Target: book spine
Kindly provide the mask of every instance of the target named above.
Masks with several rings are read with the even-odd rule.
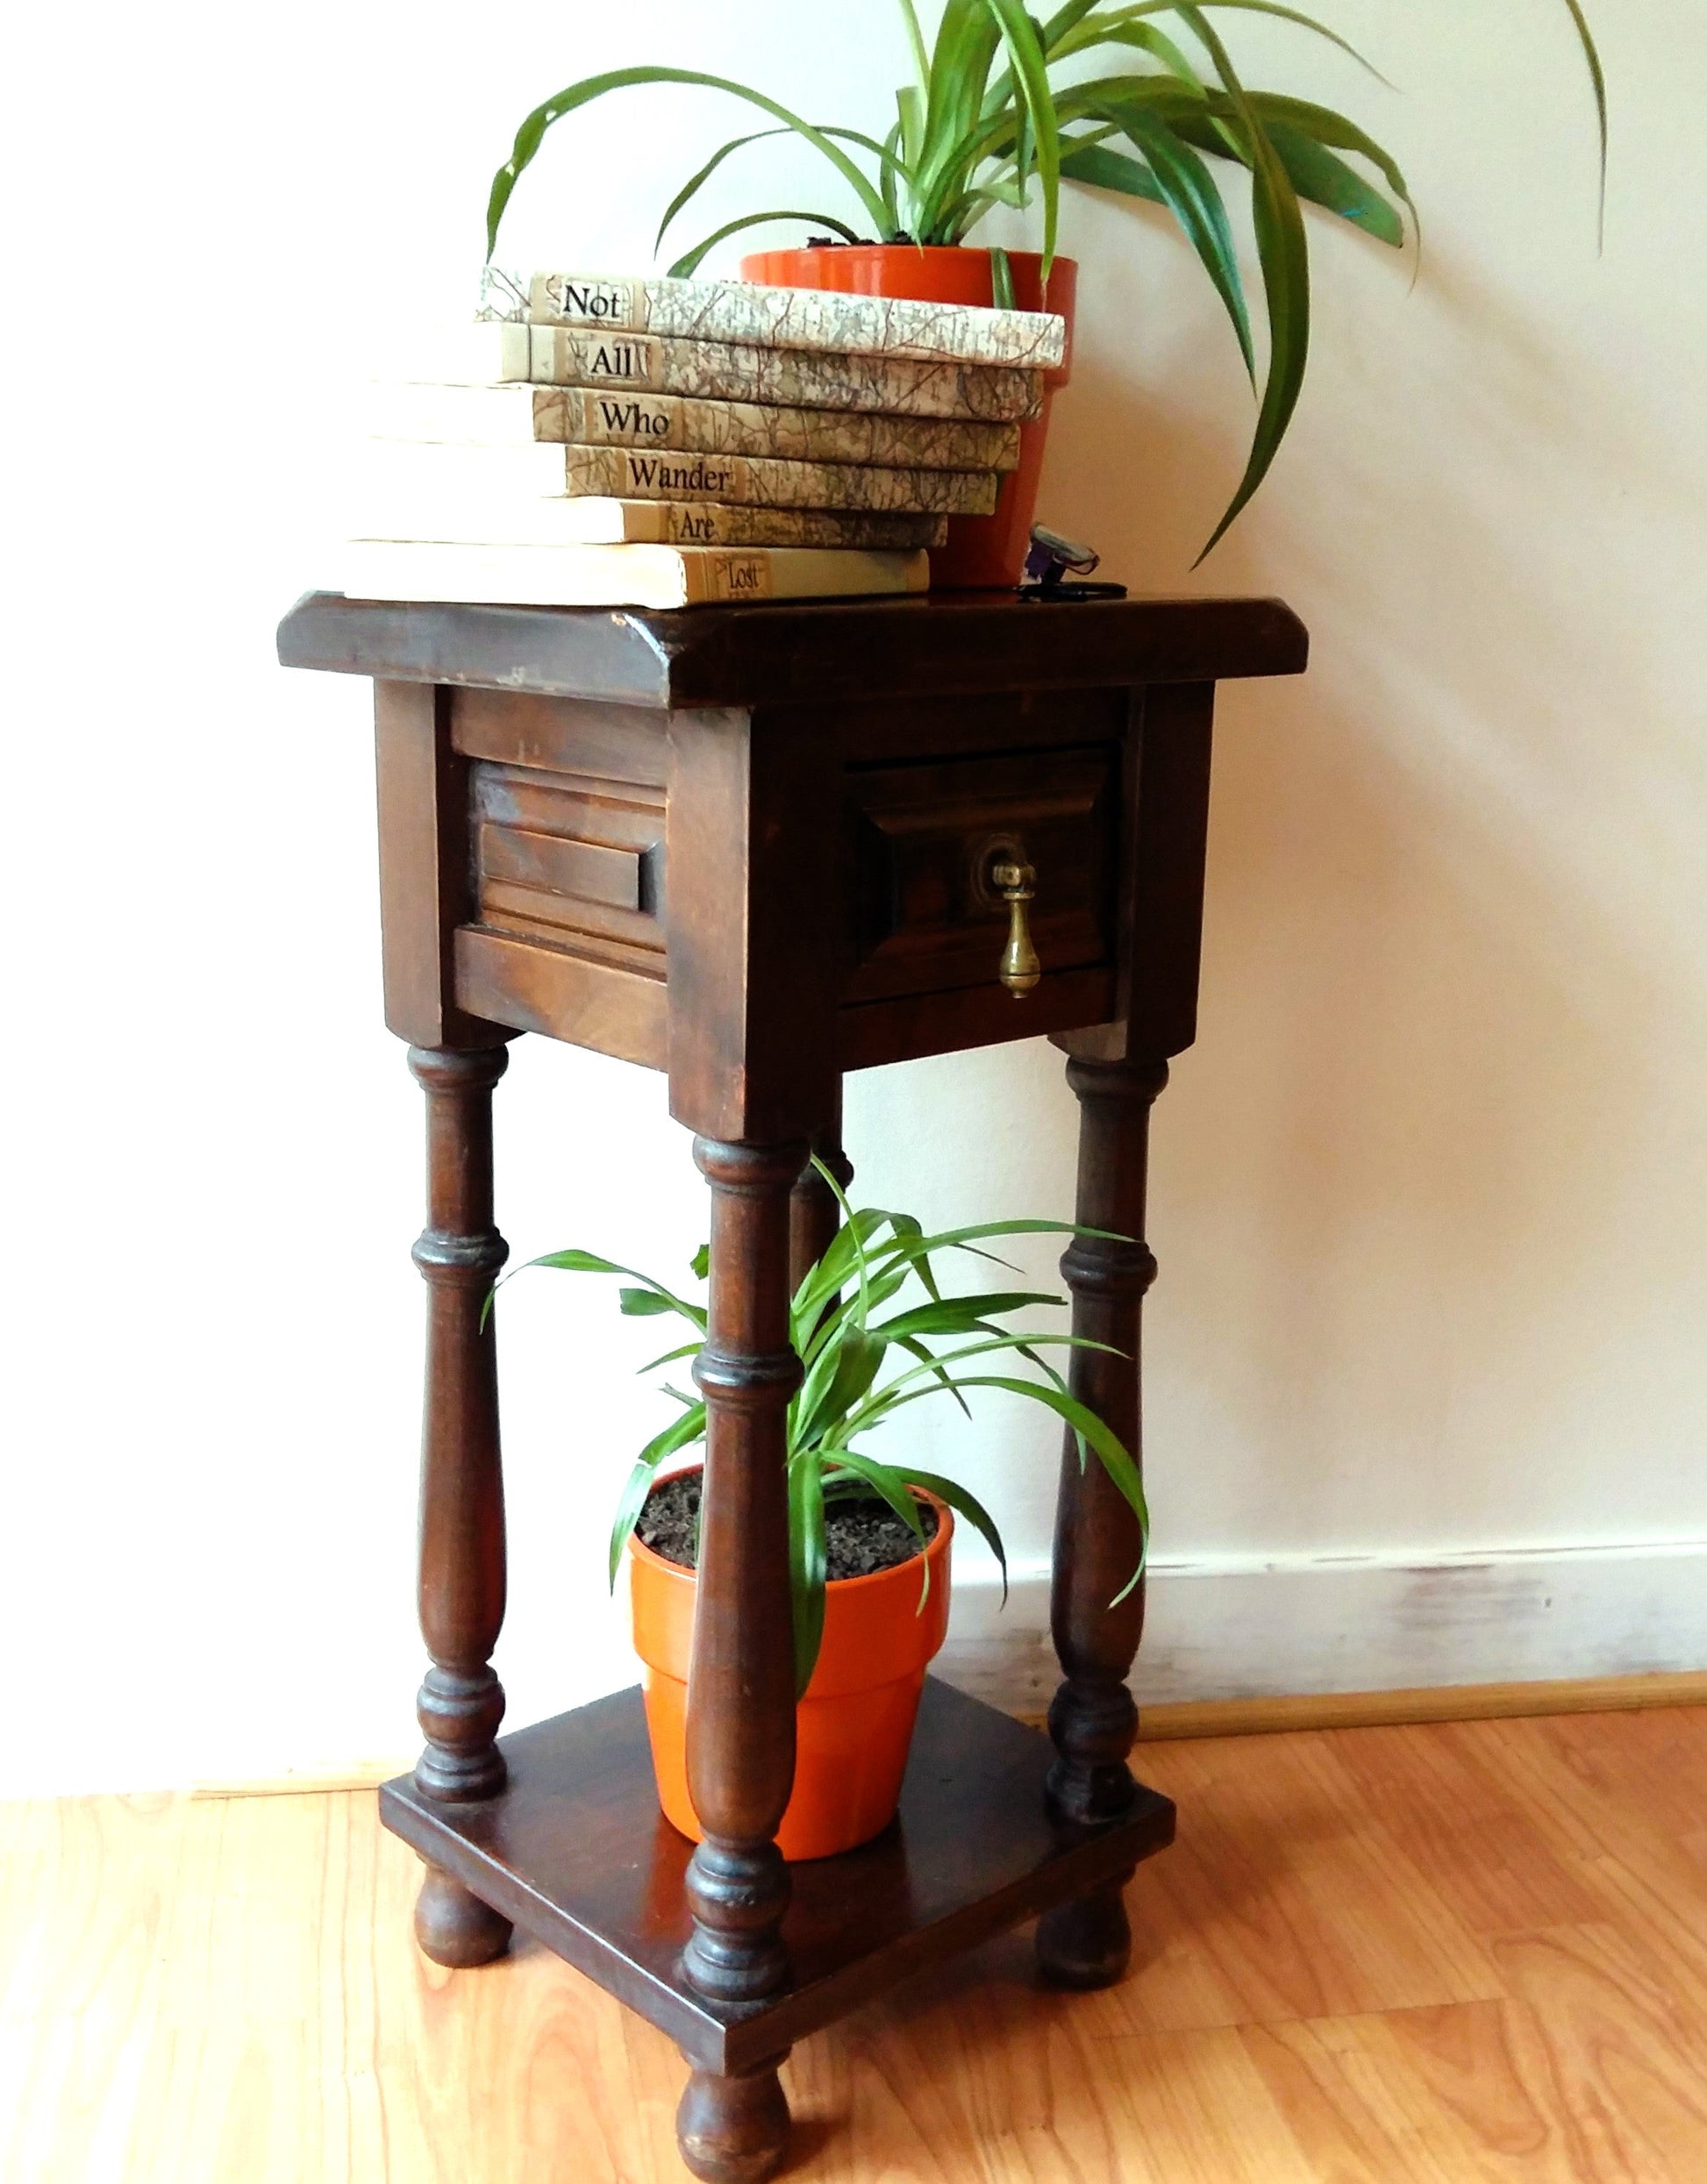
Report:
[[[993,474],[900,469],[788,461],[759,457],[658,454],[613,447],[568,446],[563,448],[564,492],[625,498],[731,502],[770,506],[943,514],[988,514],[995,508],[998,482]]]
[[[1043,368],[1060,366],[1065,353],[1065,322],[1052,315],[803,289],[770,288],[739,282],[615,278],[572,273],[543,273],[527,282],[525,317],[532,322],[746,343],[768,347],[836,351]],[[492,315],[510,318],[524,284],[518,275],[498,275],[484,299],[503,302]]]
[[[886,514],[803,508],[743,506],[707,502],[660,502],[627,504],[656,517],[657,529],[646,534],[676,546],[814,548],[818,549],[910,552],[941,545],[946,535],[946,518],[932,515]]]
[[[683,562],[687,603],[692,604],[714,603],[722,603],[772,597],[774,589],[771,566],[768,554],[762,551],[743,553],[738,550],[710,550],[694,555]]]
[[[530,375],[538,384],[617,387],[675,396],[887,415],[1007,423],[1039,415],[1044,389],[1041,373],[1011,367],[921,363],[899,358],[835,355],[634,334],[611,335],[537,325],[524,329],[530,341]]]
[[[769,457],[781,460],[900,468],[1011,471],[1018,464],[1018,427],[933,419],[912,419],[665,396],[625,395],[583,389],[535,389],[532,397],[532,435],[539,440]]]
[[[856,591],[899,593],[921,591],[928,585],[928,564],[922,553],[906,557],[726,551],[684,553],[683,569],[688,603],[732,603],[775,596],[853,596]]]

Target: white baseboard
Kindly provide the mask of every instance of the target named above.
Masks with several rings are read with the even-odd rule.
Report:
[[[1685,1672],[1707,1668],[1707,1541],[1662,1545],[1444,1553],[1431,1557],[1242,1558],[1153,1566],[1144,1644],[1132,1682],[1140,1705]],[[1060,1674],[1049,1643],[1046,1567],[1017,1572],[1005,1610],[997,1583],[958,1574],[949,1637],[936,1669],[950,1682],[1013,1713],[1041,1713]]]

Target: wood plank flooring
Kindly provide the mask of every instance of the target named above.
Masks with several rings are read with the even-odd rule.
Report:
[[[805,2184],[1707,2184],[1707,1707],[1669,1710],[1326,1731],[1145,1746],[1143,1773],[1181,1803],[1180,1843],[1142,1871],[1130,1893],[1139,1965],[1125,1986],[1096,1996],[1056,1997],[1031,1986],[1028,1935],[1009,1937],[804,2045],[786,2068]],[[683,2073],[669,2045],[531,1944],[496,1966],[451,1975],[421,1961],[409,1935],[416,1862],[377,1826],[368,1793],[234,1800],[89,1800],[0,1807],[0,2178],[22,2184],[675,2184],[672,2116]]]

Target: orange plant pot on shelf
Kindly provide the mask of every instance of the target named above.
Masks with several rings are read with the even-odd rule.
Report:
[[[889,1824],[896,1809],[926,1667],[943,1643],[947,1620],[953,1514],[944,1504],[929,1495],[939,1528],[925,1550],[931,1585],[920,1610],[920,1558],[867,1576],[832,1581],[827,1587],[824,1640],[811,1681],[796,1710],[796,1758],[793,1792],[776,1838],[785,1859],[802,1860],[832,1855],[868,1840]],[[696,1842],[702,1836],[686,1783],[686,1713],[696,1581],[693,1573],[659,1556],[632,1534],[628,1544],[635,1646],[644,1664],[644,1702],[661,1805],[671,1824]]]
[[[1078,268],[1075,261],[1057,256],[1045,292],[1039,253],[1009,253],[1017,308],[1055,312],[1067,321],[1067,350],[1061,365],[1046,373],[1043,407],[1038,418],[1021,423],[1019,467],[1003,478],[996,510],[989,516],[950,517],[946,545],[931,554],[932,583],[934,589],[1008,589],[1020,582],[1037,505],[1050,410],[1054,394],[1069,382]],[[742,277],[756,283],[983,306],[993,303],[991,261],[988,251],[972,247],[876,244],[774,250],[746,254],[739,261]]]

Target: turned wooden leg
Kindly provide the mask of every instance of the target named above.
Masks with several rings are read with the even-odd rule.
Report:
[[[689,1866],[686,1889],[696,1927],[682,1959],[689,1981],[708,1996],[725,2004],[756,2001],[781,1989],[789,1972],[778,1928],[789,1898],[789,1875],[774,1838],[793,1785],[795,1705],[785,1467],[787,1407],[802,1372],[788,1338],[789,1195],[805,1161],[804,1143],[764,1146],[697,1138],[694,1156],[711,1187],[709,1332],[693,1373],[707,1402],[706,1452],[687,1732],[688,1788],[704,1836]]]
[[[1143,1586],[1110,1609],[1139,1561],[1142,1538],[1137,1519],[1092,1454],[1082,1469],[1070,1433],[1065,1441],[1054,1539],[1051,1632],[1065,1677],[1049,1709],[1049,1728],[1058,1752],[1046,1784],[1051,1808],[1062,1820],[1089,1826],[1120,1816],[1135,1793],[1126,1759],[1137,1732],[1137,1712],[1126,1683],[1144,1625]],[[1140,1303],[1156,1272],[1144,1234],[1149,1111],[1168,1076],[1165,1062],[1099,1062],[1075,1060],[1066,1073],[1082,1108],[1076,1219],[1132,1242],[1076,1237],[1061,1263],[1074,1297],[1073,1331],[1117,1351],[1074,1352],[1070,1380],[1075,1395],[1118,1432],[1136,1460],[1141,1460]],[[1107,1985],[1123,1976],[1130,1954],[1130,1931],[1118,1881],[1044,1916],[1037,1933],[1039,1960],[1046,1977],[1072,1988]]]
[[[512,1932],[512,1924],[441,1869],[427,1862],[415,1911],[415,1932],[421,1952],[434,1962],[453,1968],[469,1968],[492,1961],[508,1950]]]
[[[727,2075],[695,2068],[681,2099],[676,2121],[678,2147],[686,2167],[707,2184],[757,2184],[775,2173],[788,2150],[790,2115],[777,2073],[779,2057],[746,2073]]]
[[[491,1093],[507,1064],[505,1049],[410,1049],[410,1066],[427,1096],[428,1224],[412,1254],[428,1285],[429,1302],[419,1533],[419,1615],[431,1665],[418,1696],[417,1713],[427,1742],[414,1777],[423,1794],[443,1802],[486,1798],[503,1788],[505,1766],[494,1740],[505,1708],[503,1689],[489,1665],[505,1607],[505,1549],[494,1332],[486,1299],[508,1253],[493,1224]]]

